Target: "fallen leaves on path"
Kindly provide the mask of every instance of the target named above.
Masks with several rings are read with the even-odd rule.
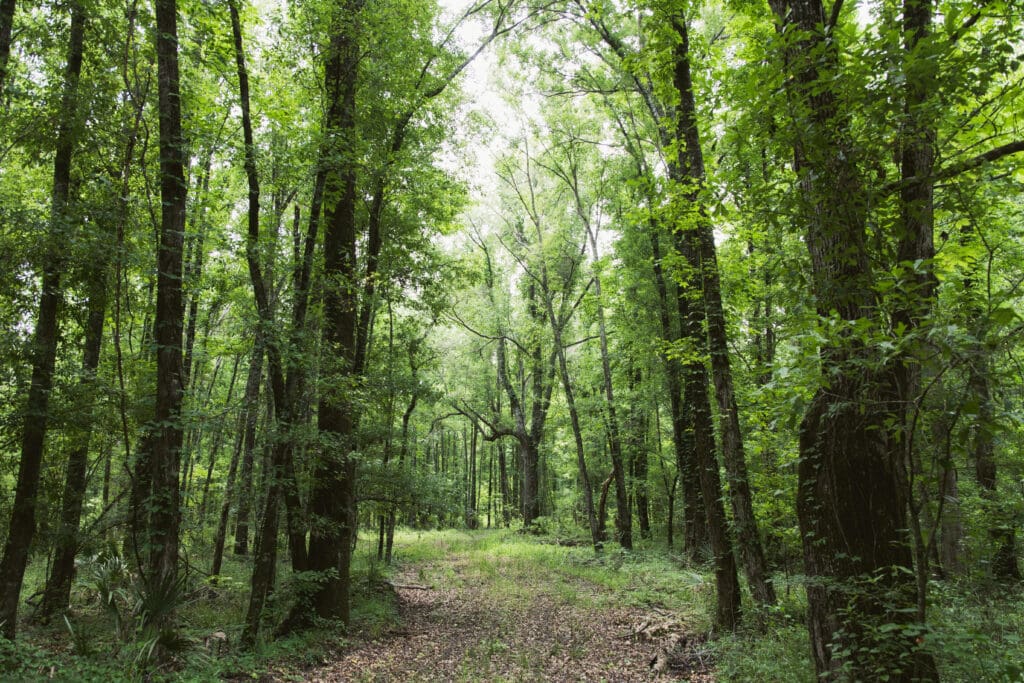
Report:
[[[607,589],[573,578],[557,577],[554,591],[550,575],[531,575],[499,558],[484,572],[469,568],[463,558],[406,571],[394,581],[401,624],[397,629],[357,644],[328,666],[309,672],[309,680],[324,683],[347,681],[619,681],[681,680],[712,681],[710,659],[702,638],[686,632],[684,626],[662,611],[598,606],[584,598]]]

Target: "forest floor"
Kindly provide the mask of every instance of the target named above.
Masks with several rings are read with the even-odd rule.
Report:
[[[398,568],[384,586],[393,591],[397,613],[391,626],[376,633],[355,634],[350,646],[324,667],[306,671],[307,681],[645,681],[655,679],[713,681],[710,649],[686,617],[664,608],[646,590],[643,571],[632,572],[619,553],[597,557],[588,549],[569,549],[507,534],[450,532],[397,540]]]

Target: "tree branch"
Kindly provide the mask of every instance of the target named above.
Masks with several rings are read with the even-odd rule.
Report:
[[[940,169],[928,178],[915,176],[890,183],[881,188],[880,194],[887,195],[897,192],[908,186],[927,180],[936,181],[949,179],[1014,154],[1024,152],[1024,140],[1017,140],[992,149],[965,160]]]

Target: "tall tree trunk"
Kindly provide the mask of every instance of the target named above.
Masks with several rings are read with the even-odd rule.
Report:
[[[59,310],[62,299],[61,278],[64,262],[61,253],[64,242],[72,240],[74,220],[72,215],[70,190],[72,158],[77,141],[79,115],[77,109],[78,91],[83,55],[85,12],[79,1],[71,2],[71,24],[55,153],[51,210],[42,271],[42,290],[31,349],[32,372],[25,413],[15,495],[0,571],[0,634],[13,641],[16,633],[18,605],[25,571],[36,526],[37,497],[48,421],[48,410],[59,335]],[[9,48],[11,19],[14,4],[5,2],[0,7],[0,86]]]
[[[899,432],[902,428],[898,369],[877,362],[877,354],[852,335],[838,335],[821,349],[822,374],[828,378],[828,389],[818,389],[800,427],[797,508],[808,580],[808,623],[816,670],[822,680],[879,679],[906,681],[937,678],[934,665],[910,635],[878,633],[883,624],[908,625],[916,620],[918,594],[908,533],[907,492],[900,472],[905,454]],[[794,151],[801,187],[813,288],[820,317],[836,317],[849,322],[875,319],[873,277],[866,245],[866,197],[845,132],[846,128],[832,83],[842,67],[821,0],[773,0],[772,7],[783,25],[791,25],[798,34],[785,53],[788,97],[803,112]]]
[[[701,359],[691,359],[682,363],[682,378],[687,401],[686,409],[692,429],[687,445],[697,468],[708,527],[708,534],[715,567],[717,604],[715,627],[722,631],[733,631],[738,627],[741,597],[731,536],[722,501],[722,490],[716,453],[712,412],[708,395],[708,382],[707,369]],[[703,314],[699,301],[690,301],[688,290],[681,290],[678,298],[683,338],[691,340],[698,348],[703,334]],[[677,243],[677,248],[685,253],[686,245]]]
[[[149,518],[147,527],[148,565],[149,579],[167,587],[177,579],[180,506],[178,481],[183,432],[181,414],[183,392],[182,361],[183,303],[181,286],[183,273],[183,242],[186,213],[185,149],[181,126],[176,0],[155,0],[157,65],[158,69],[161,209],[160,242],[158,253],[155,335],[157,354],[155,421],[151,429],[152,435],[151,460],[149,470],[151,482],[147,507]]]
[[[239,97],[242,115],[248,197],[247,261],[265,347],[277,435],[269,449],[263,472],[267,481],[261,528],[257,540],[249,603],[242,638],[246,646],[254,645],[266,599],[272,589],[275,572],[280,501],[284,498],[288,511],[288,526],[293,568],[299,571],[306,569],[307,561],[304,535],[299,530],[299,505],[295,488],[290,431],[294,414],[294,396],[285,375],[284,365],[275,332],[274,313],[267,281],[262,271],[259,255],[260,223],[260,188],[251,116],[248,76],[239,13],[236,2],[229,0],[236,66],[239,83]],[[302,303],[306,292],[297,286],[296,294]],[[300,267],[300,280],[305,269]],[[318,197],[314,188],[314,203]]]
[[[745,571],[754,598],[762,605],[773,605],[777,600],[765,558],[753,507],[729,359],[727,336],[713,232],[705,207],[706,176],[702,152],[691,69],[687,19],[673,21],[679,41],[675,49],[674,84],[680,98],[677,128],[677,138],[680,144],[676,163],[683,182],[682,192],[691,209],[692,223],[684,228],[684,238],[691,246],[686,250],[687,259],[703,295],[702,305],[693,305],[692,310],[707,323],[707,334],[697,348],[707,348],[711,359],[716,399],[719,411],[724,463],[727,474],[734,526]]]
[[[535,435],[541,434],[536,422],[538,415],[536,408],[533,413],[534,422],[531,429],[527,428],[525,410],[515,389],[508,378],[506,341],[503,336],[498,339],[497,350],[497,368],[499,383],[509,397],[510,407],[514,422],[514,434],[518,445],[520,481],[522,489],[519,498],[524,528],[529,528],[535,518],[540,517],[540,511],[538,490],[539,484],[539,460],[538,445],[534,441]],[[538,345],[534,356],[539,358],[540,350]]]
[[[580,421],[565,355],[565,351],[561,337],[561,324],[556,319],[550,300],[550,294],[545,294],[554,335],[554,342],[558,357],[559,369],[566,401],[569,412],[576,452],[578,476],[580,487],[583,494],[584,508],[591,534],[592,543],[596,551],[602,547],[602,534],[598,526],[598,521],[594,506],[592,485],[588,474]]]
[[[351,560],[356,521],[354,437],[357,418],[351,399],[341,391],[322,393],[318,412],[320,433],[329,447],[323,449],[316,459],[313,471],[310,510],[313,517],[309,546],[309,570],[323,573],[324,578],[313,597],[313,608],[323,618],[337,618],[348,624],[350,613],[349,590]],[[357,282],[356,243],[356,165],[353,158],[341,163],[336,160],[328,173],[325,195],[333,200],[325,206],[324,276],[325,282],[323,343],[325,360],[330,359],[328,371],[346,376],[357,376],[362,369],[355,367],[358,317],[358,303],[355,290],[347,284]],[[329,105],[324,125],[332,139],[332,158],[344,158],[355,149],[356,90],[360,55],[356,38],[356,26],[362,0],[348,0],[343,4],[344,15],[336,20],[326,61],[325,81]]]

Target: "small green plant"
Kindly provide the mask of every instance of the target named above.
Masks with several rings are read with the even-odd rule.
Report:
[[[84,657],[89,656],[93,654],[93,650],[91,641],[84,630],[80,629],[76,630],[66,615],[64,615],[63,619],[72,639],[75,654]]]
[[[81,581],[89,591],[96,595],[103,611],[113,620],[115,633],[119,640],[126,640],[129,635],[125,620],[125,612],[131,605],[130,590],[132,575],[126,562],[118,555],[99,555],[86,559],[83,563],[84,570],[79,573],[83,577]]]

